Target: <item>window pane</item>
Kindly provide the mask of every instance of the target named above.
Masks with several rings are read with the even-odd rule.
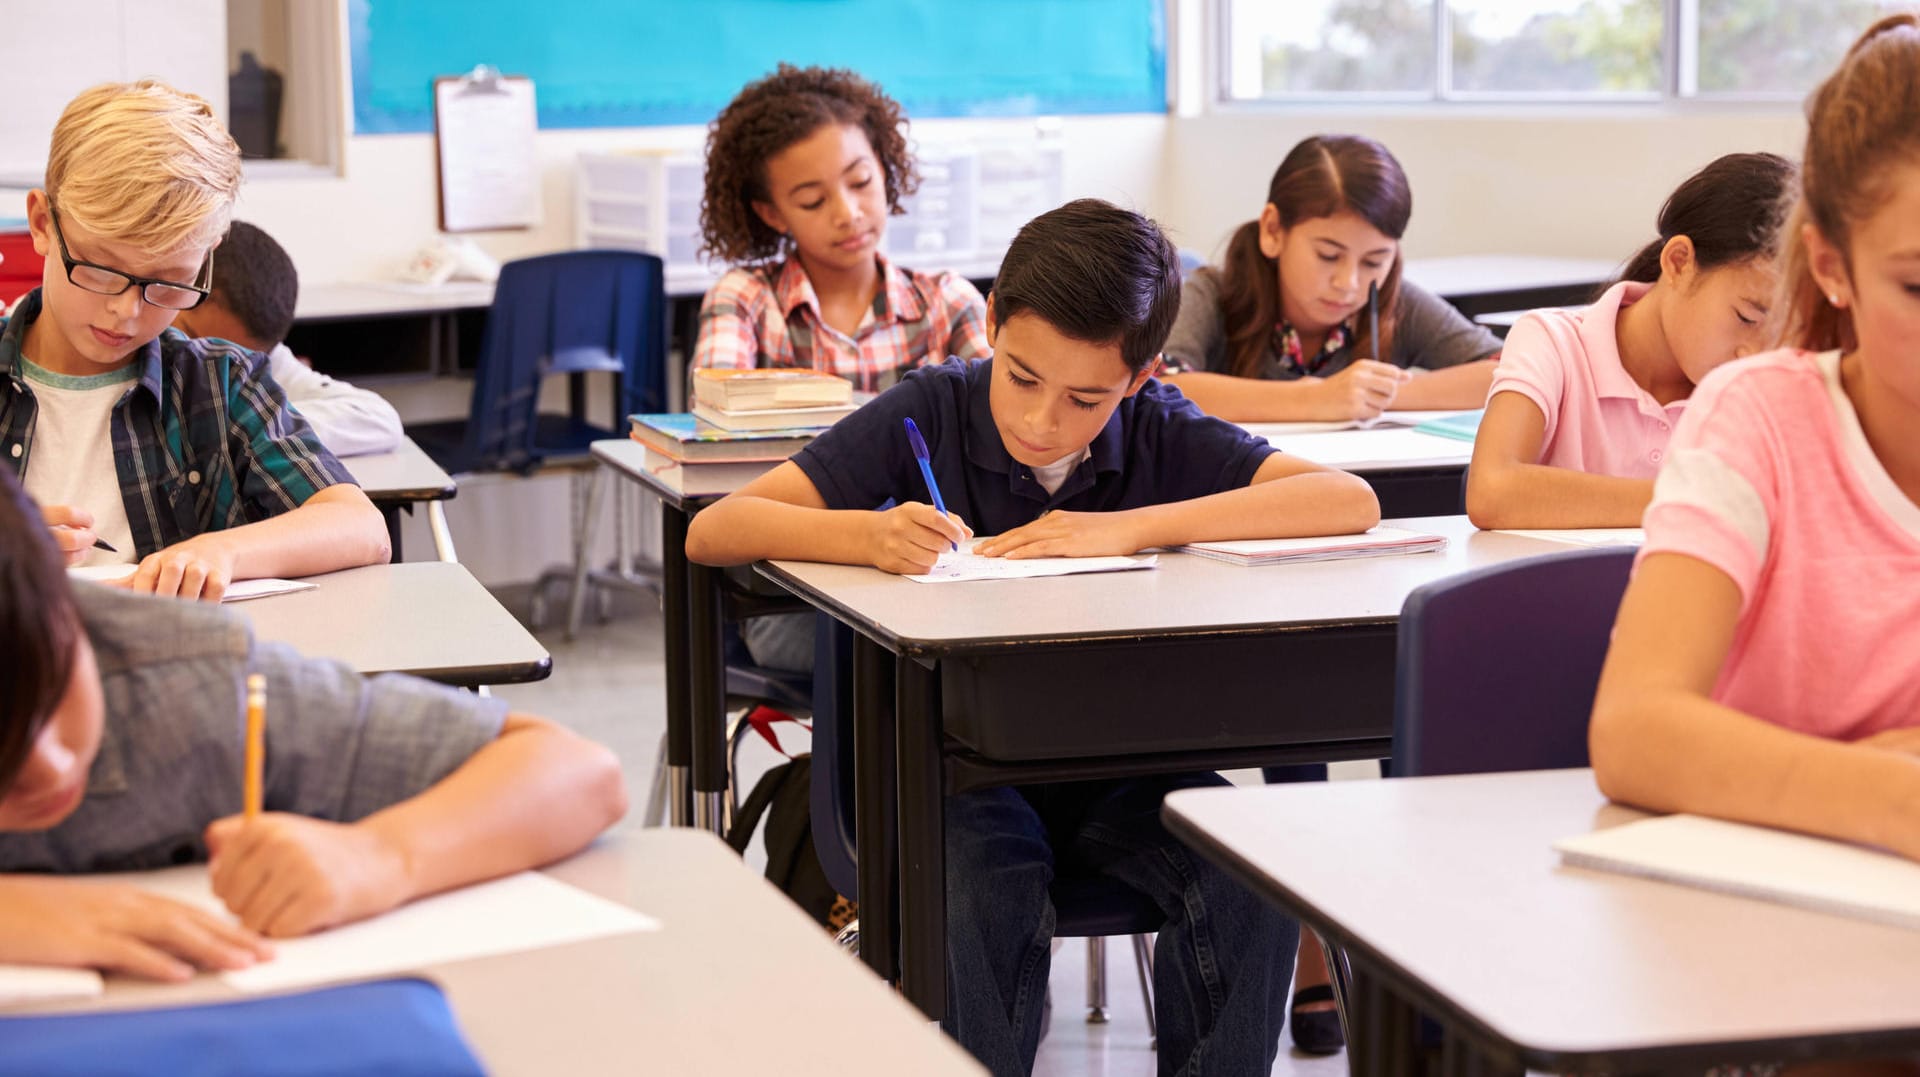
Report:
[[[1432,93],[1435,78],[1433,0],[1227,0],[1227,56],[1229,97],[1236,99],[1336,93]]]
[[[1904,8],[1903,4],[1865,0],[1698,0],[1699,37],[1698,86],[1700,93],[1768,93],[1800,95],[1811,91],[1834,67],[1847,48],[1879,15]]]
[[[1451,0],[1453,90],[1462,92],[1529,94],[1656,94],[1662,89],[1664,14],[1662,0]]]

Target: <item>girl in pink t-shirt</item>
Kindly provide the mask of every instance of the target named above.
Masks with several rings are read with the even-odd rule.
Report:
[[[1866,34],[1811,99],[1799,203],[1786,226],[1774,339],[1792,347],[1726,365],[1705,378],[1674,439],[1645,520],[1647,540],[1622,605],[1594,706],[1590,750],[1600,786],[1610,797],[1660,811],[1698,813],[1877,845],[1920,860],[1920,437],[1920,221],[1920,20],[1911,14],[1885,18]]]
[[[1718,365],[1758,350],[1775,278],[1771,262],[1792,164],[1774,154],[1733,154],[1719,158],[1681,184],[1660,209],[1657,237],[1628,264],[1622,278],[1587,309],[1534,311],[1521,319],[1509,333],[1476,441],[1466,492],[1467,515],[1482,528],[1556,528],[1639,526],[1670,436],[1697,382]]]

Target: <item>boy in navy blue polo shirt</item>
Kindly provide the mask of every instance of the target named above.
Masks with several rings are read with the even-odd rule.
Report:
[[[988,556],[1114,555],[1195,541],[1354,533],[1378,522],[1378,501],[1360,479],[1282,454],[1231,424],[1205,416],[1173,388],[1151,379],[1177,309],[1180,286],[1175,250],[1152,221],[1097,200],[1080,200],[1041,216],[1023,227],[1004,258],[987,310],[992,359],[923,366],[780,466],[694,518],[686,545],[691,559],[716,566],[779,558],[871,565],[897,573],[924,572],[953,543],[977,533],[991,537],[975,549]],[[948,798],[946,820],[950,991],[945,1028],[998,1075],[1028,1073],[1038,1044],[1054,920],[1047,890],[1057,863],[1115,879],[1144,893],[1168,913],[1156,951],[1160,1072],[1267,1073],[1275,1059],[1297,926],[1176,842],[1158,822],[1160,800],[1173,788],[1222,782],[1214,774],[983,790]],[[925,436],[948,515],[935,511],[902,427],[910,416]]]

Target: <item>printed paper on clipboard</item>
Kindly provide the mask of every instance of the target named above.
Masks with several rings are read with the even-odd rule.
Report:
[[[531,227],[539,223],[540,213],[534,85],[529,78],[504,76],[484,64],[468,75],[434,80],[435,123],[439,181],[440,227],[445,233]]]

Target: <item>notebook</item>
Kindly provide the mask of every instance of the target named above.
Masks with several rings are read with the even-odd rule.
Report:
[[[1682,814],[1644,820],[1555,842],[1565,865],[1634,875],[1907,928],[1920,929],[1920,864],[1876,849],[1764,827]]]
[[[1179,546],[1176,551],[1243,566],[1255,566],[1332,560],[1394,554],[1430,552],[1444,549],[1447,540],[1442,536],[1386,527],[1376,527],[1362,534],[1340,536],[1206,542]]]
[[[258,578],[231,582],[220,601],[228,603],[317,589],[318,585],[312,582],[269,578]],[[68,568],[69,578],[103,582],[119,581],[134,574],[139,565],[130,563],[93,566],[76,566]]]
[[[1475,441],[1478,428],[1484,415],[1484,409],[1425,420],[1412,426],[1417,432],[1468,442]]]
[[[700,420],[690,413],[638,414],[630,416],[632,438],[664,455],[683,462],[740,461],[744,460],[777,461],[785,460],[807,444],[819,431],[814,428],[790,428],[750,431],[731,431]]]
[[[0,1007],[18,1005],[31,1002],[85,998],[99,996],[105,990],[101,973],[91,969],[77,969],[27,965],[0,964]]]

